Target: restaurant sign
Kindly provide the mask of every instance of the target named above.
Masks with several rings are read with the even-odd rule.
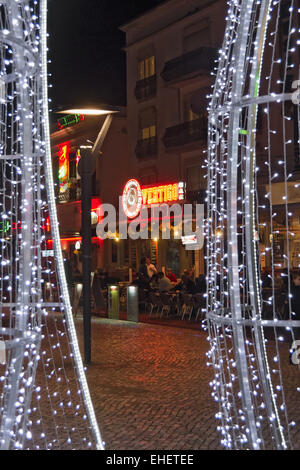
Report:
[[[142,206],[150,206],[156,204],[169,203],[174,202],[183,201],[185,197],[185,183],[181,182],[164,185],[159,185],[148,187],[141,187],[138,181],[134,179],[130,179],[126,184],[123,191],[122,200],[123,209],[128,218],[133,219],[139,214]]]

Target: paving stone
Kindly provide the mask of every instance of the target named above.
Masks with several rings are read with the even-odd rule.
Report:
[[[206,366],[206,352],[209,346],[205,333],[198,330],[183,329],[151,324],[136,324],[98,319],[94,319],[92,325],[92,362],[87,371],[87,377],[98,421],[107,450],[132,450],[155,449],[195,450],[209,448],[221,448],[214,415],[219,410],[210,395],[209,381],[213,379],[213,369]],[[82,348],[82,324],[76,323],[80,341]],[[208,435],[216,437],[206,445]]]

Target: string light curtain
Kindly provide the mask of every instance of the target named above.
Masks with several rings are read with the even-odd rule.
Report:
[[[214,368],[214,379],[211,384],[213,396],[219,407],[217,418],[222,444],[228,449],[284,449],[299,448],[299,383],[299,367],[289,347],[297,338],[300,317],[294,304],[292,272],[300,266],[296,255],[299,219],[300,188],[299,159],[299,86],[300,30],[300,3],[296,0],[230,0],[228,10],[225,36],[221,50],[209,112],[207,247],[207,315],[210,345],[209,362]]]
[[[1,356],[0,373],[0,449],[102,449],[103,445],[90,397],[73,322],[60,242],[55,202],[50,147],[48,112],[47,47],[46,41],[47,1],[7,0],[0,2],[0,306],[1,310],[0,329]],[[48,249],[47,238],[53,239],[54,257]],[[49,230],[48,217],[50,217],[51,234]]]

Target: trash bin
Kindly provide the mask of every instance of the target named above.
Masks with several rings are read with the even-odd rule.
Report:
[[[139,321],[139,317],[138,298],[138,287],[136,286],[128,286],[127,289],[127,319],[128,321],[137,322]]]
[[[109,286],[108,287],[108,318],[113,319],[119,319],[119,286],[115,285],[111,285]]]

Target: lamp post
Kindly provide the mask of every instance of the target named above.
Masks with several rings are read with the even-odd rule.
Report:
[[[119,111],[116,109],[83,109],[70,109],[60,112],[66,114],[79,114],[93,116],[100,116],[106,115],[105,121],[102,125],[92,149],[91,147],[81,146],[81,156],[78,166],[78,172],[81,177],[82,203],[81,202],[82,216],[81,222],[82,244],[82,272],[83,276],[82,280],[83,288],[83,318],[84,340],[84,364],[89,365],[91,361],[91,256],[92,248],[91,239],[92,235],[91,220],[92,181],[92,178],[96,168],[96,157],[101,148],[112,121],[112,114]]]
[[[91,361],[91,249],[92,251],[91,242],[92,231],[91,224],[91,210],[92,188],[92,177],[95,170],[95,161],[90,149],[81,149],[81,177],[82,199],[81,203],[82,215],[81,229],[82,233],[82,253],[83,297],[83,316],[84,338],[84,362],[87,366]]]

